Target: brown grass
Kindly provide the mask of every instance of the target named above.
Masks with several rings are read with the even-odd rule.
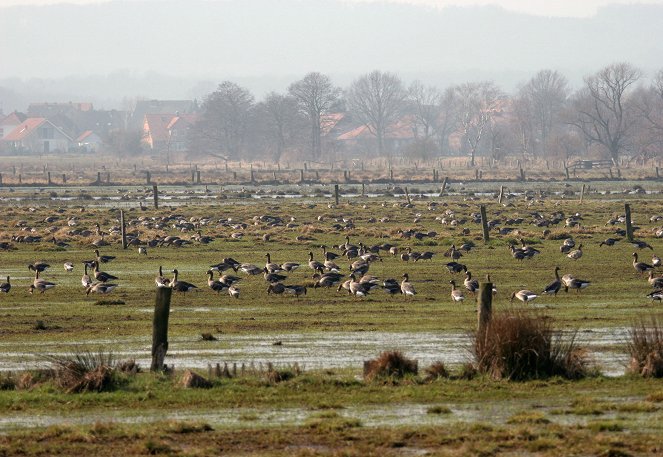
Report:
[[[408,375],[416,375],[418,372],[418,362],[407,358],[399,351],[385,351],[381,353],[377,359],[369,360],[364,362],[364,380],[371,381],[378,379],[400,379]]]
[[[69,393],[94,392],[110,391],[117,387],[118,382],[114,366],[112,353],[106,354],[102,352],[94,353],[88,351],[66,356],[50,357],[52,365],[53,378],[57,385]]]
[[[629,340],[627,346],[631,358],[629,368],[630,372],[639,374],[645,377],[650,377],[659,378],[663,377],[663,328],[660,323],[658,317],[652,315],[648,321],[643,319],[638,322],[634,323],[629,331]]]
[[[478,371],[497,379],[522,380],[560,376],[570,379],[578,379],[586,376],[588,372],[587,352],[575,346],[575,333],[568,342],[563,342],[559,332],[554,331],[551,320],[540,315],[522,310],[514,309],[494,314],[490,324],[474,334],[474,351]]]
[[[443,378],[449,378],[449,373],[445,366],[443,362],[438,361],[433,363],[428,367],[424,371],[426,375],[424,380],[428,382]]]

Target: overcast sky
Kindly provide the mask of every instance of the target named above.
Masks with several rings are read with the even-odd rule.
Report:
[[[409,3],[422,4],[443,7],[447,6],[492,5],[497,5],[510,10],[530,14],[550,16],[584,17],[593,15],[599,7],[612,4],[663,4],[663,0],[344,0],[350,2],[368,2],[383,1],[399,3]],[[105,2],[110,0],[0,0],[0,6],[25,5],[29,4],[42,5],[64,3],[87,4]],[[122,0],[126,2],[138,1],[136,0]],[[321,0],[302,0],[309,2]],[[209,0],[213,1],[224,1],[222,0]]]

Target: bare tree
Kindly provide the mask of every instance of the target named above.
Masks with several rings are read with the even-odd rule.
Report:
[[[377,139],[378,155],[383,157],[385,135],[388,127],[394,123],[402,114],[407,93],[400,78],[394,74],[386,72],[381,72],[376,70],[355,80],[348,89],[346,96],[348,107],[357,120],[365,124],[369,130]]]
[[[445,156],[449,151],[449,136],[458,129],[459,117],[459,107],[458,98],[456,95],[455,87],[448,87],[442,94],[440,99],[439,114],[438,120],[436,124],[435,132],[440,150],[440,154]]]
[[[299,142],[300,134],[305,123],[305,120],[299,111],[297,101],[293,96],[271,92],[266,95],[264,100],[257,104],[256,109],[256,122],[258,125],[254,126],[254,131],[261,131],[266,141],[268,150],[274,162],[279,162],[282,155],[286,150],[293,147]]]
[[[523,153],[531,152],[537,154],[546,155],[551,138],[555,131],[559,131],[562,127],[561,117],[565,103],[569,95],[568,82],[564,76],[556,71],[550,70],[542,70],[529,80],[519,91],[513,102],[514,113],[519,122],[521,148]]]
[[[329,113],[333,107],[337,104],[341,91],[333,85],[329,77],[317,72],[313,72],[306,75],[303,79],[291,84],[288,89],[289,94],[297,100],[299,108],[308,120],[311,128],[310,137],[312,158],[320,158],[322,154],[322,144],[321,137],[322,133],[321,124],[321,117],[325,114]]]
[[[201,117],[194,128],[194,136],[198,137],[198,147],[209,152],[215,153],[220,152],[228,158],[237,158],[241,156],[246,133],[254,103],[254,98],[250,91],[230,81],[225,81],[219,85],[216,91],[209,95],[203,104]]]
[[[574,100],[575,118],[571,120],[571,124],[578,128],[589,141],[599,144],[606,148],[611,158],[616,161],[627,146],[630,134],[637,119],[635,104],[629,98],[629,88],[641,78],[641,71],[627,63],[616,63],[603,68],[595,74],[584,79],[586,87],[577,92]]]
[[[421,146],[421,155],[425,158],[428,154],[427,148],[431,140],[438,128],[438,124],[440,120],[440,112],[441,108],[440,103],[442,95],[436,87],[432,86],[425,86],[419,81],[414,81],[408,89],[408,100],[411,104],[413,109],[415,121],[415,134]]]
[[[457,86],[455,90],[459,103],[459,120],[465,139],[469,148],[470,158],[470,165],[474,168],[476,153],[486,128],[497,111],[500,107],[500,102],[503,97],[502,91],[492,82],[480,82],[478,83],[467,83]]]

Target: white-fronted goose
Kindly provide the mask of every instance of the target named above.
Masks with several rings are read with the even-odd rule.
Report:
[[[463,272],[463,271],[467,272],[467,268],[466,265],[453,261],[454,262],[449,262],[445,265],[449,271],[449,272],[453,274]]]
[[[384,279],[382,288],[389,294],[393,296],[393,295],[402,293],[401,284],[399,284],[397,280],[390,278],[385,280]]]
[[[228,292],[229,294],[232,298],[239,299],[240,297],[240,291],[239,287],[235,286],[236,285],[232,285],[228,288]]]
[[[81,278],[81,283],[85,288],[89,287],[92,283],[93,282],[91,278],[88,273],[88,266],[85,262],[84,265],[84,273]]]
[[[306,295],[307,291],[307,287],[300,285],[284,285],[284,292],[287,294],[296,295],[294,296],[298,297],[302,295]]]
[[[178,270],[174,268],[173,272],[174,276],[171,282],[171,286],[175,291],[180,292],[184,294],[198,288],[194,285],[185,281],[178,281]]]
[[[663,289],[663,277],[659,276],[654,276],[654,272],[650,270],[649,272],[648,281],[651,286],[656,289]]]
[[[30,285],[29,292],[32,294],[36,288],[39,292],[43,294],[47,290],[53,288],[58,284],[40,279],[39,278],[39,271],[36,271],[36,275],[32,285]]]
[[[285,286],[280,282],[276,282],[278,283],[273,283],[268,286],[267,291],[268,294],[283,294],[285,291]]]
[[[270,272],[266,266],[264,269],[263,267],[263,275],[265,280],[270,283],[279,282],[284,281],[288,277],[274,272]]]
[[[513,292],[510,299],[511,303],[515,297],[516,298],[521,301],[521,302],[526,303],[530,302],[534,300],[539,296],[533,292],[529,290],[519,290],[521,291]]]
[[[213,276],[214,274],[212,270],[208,270],[207,272],[208,276],[208,286],[214,291],[218,294],[219,293],[225,290],[229,287],[228,285],[217,280],[214,280]]]
[[[547,285],[544,289],[542,293],[548,295],[552,294],[556,296],[560,290],[562,285],[562,282],[559,276],[559,271],[561,267],[557,266],[554,272],[556,279]]]
[[[113,291],[118,286],[117,284],[103,283],[96,283],[87,287],[86,291],[86,295],[89,295],[90,293],[107,294]]]
[[[330,272],[321,275],[317,274],[313,276],[316,281],[314,284],[314,288],[323,287],[329,288],[336,285],[341,283],[344,276],[338,273]]]
[[[0,284],[0,293],[9,293],[11,289],[10,277],[8,275],[6,281],[6,282]]]
[[[65,262],[63,265],[65,271],[70,272],[72,272],[74,269],[74,264],[71,262]]]
[[[280,266],[283,271],[290,272],[294,271],[301,266],[299,263],[293,262],[285,262]]]
[[[661,258],[656,255],[652,255],[652,266],[656,267],[660,267],[662,265]]]
[[[100,255],[99,249],[95,249],[94,252],[96,256],[96,260],[101,263],[106,263],[110,262],[116,258],[115,256],[104,255]]]
[[[159,266],[159,274],[155,279],[156,286],[160,288],[163,287],[170,287],[171,282],[169,278],[164,278],[162,270],[162,266]]]
[[[35,262],[32,264],[28,265],[28,269],[34,271],[38,273],[47,270],[50,266],[49,264],[42,262]]]
[[[106,282],[111,280],[115,280],[119,279],[119,278],[115,276],[99,270],[99,263],[95,261],[94,276],[97,281],[104,282]]]
[[[648,294],[647,293],[647,297],[652,299],[652,303],[654,301],[663,301],[663,290],[659,289],[657,289]]]
[[[638,254],[634,252],[633,254],[632,252],[633,260],[633,268],[634,268],[636,272],[641,274],[650,271],[654,270],[654,266],[641,262],[638,261]]]
[[[416,295],[416,291],[412,283],[410,282],[409,281],[409,277],[407,273],[405,273],[401,276],[404,278],[401,283],[400,287],[401,291],[402,294],[406,296],[412,296]]]
[[[460,290],[456,288],[456,284],[454,280],[448,281],[451,285],[451,297],[453,302],[462,302],[465,298],[464,293]]]
[[[257,275],[261,273],[263,273],[263,269],[260,268],[253,264],[241,264],[238,269],[244,273],[250,275]]]
[[[313,257],[313,252],[309,252],[309,260],[308,264],[309,268],[310,268],[316,272],[323,273],[325,267],[323,263],[314,260]]]
[[[473,280],[471,272],[467,271],[466,273],[466,277],[464,281],[464,285],[468,291],[472,293],[474,295],[479,288],[479,282],[476,278],[474,279]]]
[[[352,295],[362,297],[368,295],[370,287],[367,283],[363,283],[356,281],[356,278],[354,274],[351,274],[350,277],[349,290]]]
[[[578,245],[578,249],[574,250],[573,250],[567,254],[567,257],[573,260],[577,260],[581,258],[583,254],[582,247],[583,247],[582,243]]]
[[[566,285],[566,290],[570,289],[574,289],[578,292],[582,289],[583,289],[587,287],[592,283],[590,281],[586,281],[581,279],[572,278]]]
[[[271,257],[269,253],[266,253],[265,256],[267,259],[265,266],[269,273],[276,273],[280,271],[283,271],[283,268],[279,264],[271,262]]]

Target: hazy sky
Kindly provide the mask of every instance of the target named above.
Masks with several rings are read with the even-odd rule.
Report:
[[[510,10],[530,14],[549,16],[585,17],[593,15],[599,7],[612,4],[663,4],[663,0],[344,0],[350,2],[367,2],[384,1],[396,3],[407,3],[422,4],[442,7],[447,6],[497,5]],[[26,5],[31,4],[38,5],[59,4],[63,3],[86,4],[106,2],[111,0],[0,0],[0,6]],[[131,2],[136,0],[122,0],[126,2]],[[304,0],[308,2],[321,0]],[[209,0],[213,1],[224,1],[222,0]]]

